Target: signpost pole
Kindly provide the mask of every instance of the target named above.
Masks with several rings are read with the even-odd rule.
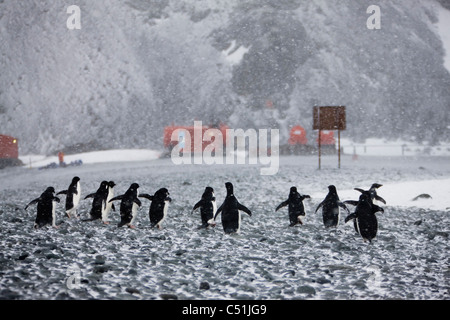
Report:
[[[319,148],[318,153],[319,167],[319,171],[321,168],[321,130],[319,129],[318,145]]]
[[[340,130],[338,130],[338,167],[340,170],[341,166],[341,154],[340,139]]]

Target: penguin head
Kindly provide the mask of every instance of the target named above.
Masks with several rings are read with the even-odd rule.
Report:
[[[214,191],[215,190],[211,187],[206,187],[205,189],[205,193],[213,193]]]
[[[81,180],[80,179],[78,176],[76,176],[72,179],[72,183],[76,183]]]
[[[170,194],[167,188],[162,188],[160,189],[155,193],[155,197],[159,198],[164,199],[170,195]]]
[[[116,184],[115,185],[114,181],[110,181],[109,180],[108,185],[110,188],[114,188]]]
[[[360,195],[359,200],[361,202],[369,202],[369,204],[371,199],[369,194],[368,192],[364,192]]]
[[[290,193],[297,193],[297,188],[294,186],[290,188]]]
[[[336,193],[337,193],[336,188],[334,185],[330,185],[328,186],[329,192]]]
[[[233,195],[233,184],[230,182],[226,182],[225,185],[227,190],[227,194],[229,195]]]
[[[382,186],[384,185],[382,185],[377,183],[373,183],[375,184],[372,184],[371,189],[377,189],[381,187]]]
[[[55,192],[55,191],[54,187],[48,187],[45,191],[44,193],[49,194],[54,194]]]
[[[133,183],[132,185],[131,183],[130,189],[132,190],[136,190],[140,187],[139,184],[135,183]]]
[[[107,187],[108,183],[107,181],[102,181],[100,185],[100,188],[103,189]]]

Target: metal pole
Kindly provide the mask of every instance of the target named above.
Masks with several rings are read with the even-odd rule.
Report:
[[[321,129],[319,129],[319,136],[318,140],[319,152],[319,171],[321,168]],[[320,123],[319,124],[320,126]]]
[[[340,170],[341,166],[341,154],[340,139],[340,130],[338,130],[338,167]]]

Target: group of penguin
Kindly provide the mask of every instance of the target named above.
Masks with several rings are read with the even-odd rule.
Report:
[[[89,218],[81,221],[92,221],[101,219],[104,224],[109,224],[109,212],[115,209],[113,202],[120,200],[120,220],[118,227],[127,226],[131,228],[135,228],[134,222],[137,216],[138,209],[142,204],[139,198],[144,198],[151,201],[149,215],[151,227],[162,228],[162,224],[167,215],[169,204],[172,200],[167,188],[160,188],[154,195],[144,194],[139,194],[139,187],[138,183],[133,183],[123,195],[114,197],[114,188],[116,184],[112,181],[102,181],[98,190],[94,193],[87,195],[84,199],[93,198],[92,205]],[[377,194],[377,189],[383,185],[374,183],[369,190],[354,188],[361,193],[359,200],[348,200],[341,203],[335,185],[328,186],[329,192],[323,201],[316,207],[315,214],[321,207],[324,226],[328,228],[338,226],[340,217],[340,207],[348,213],[345,223],[353,219],[355,231],[365,240],[370,242],[376,237],[378,229],[377,212],[384,212],[383,208],[376,205],[373,201],[387,202]],[[201,224],[200,228],[214,227],[217,216],[222,213],[222,224],[225,234],[239,233],[241,222],[240,210],[251,216],[251,211],[237,200],[234,194],[234,188],[232,182],[225,182],[227,195],[221,206],[217,208],[213,187],[206,187],[200,201],[195,204],[191,213],[200,208]],[[33,200],[26,206],[25,211],[30,205],[37,204],[37,214],[34,227],[39,228],[50,225],[56,228],[56,204],[61,200],[56,196],[62,194],[66,195],[65,211],[68,218],[74,217],[78,218],[77,211],[81,198],[80,177],[74,177],[68,189],[57,193],[53,187],[48,187],[39,198]],[[296,187],[291,187],[288,199],[277,206],[275,212],[288,205],[290,227],[303,223],[301,218],[305,216],[304,200],[311,197],[307,195],[302,195],[298,192]],[[346,204],[355,205],[355,211],[351,214]]]

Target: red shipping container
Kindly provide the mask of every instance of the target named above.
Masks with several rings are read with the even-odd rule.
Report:
[[[8,136],[4,135],[0,135],[0,159],[18,159],[19,155],[18,148],[18,139]]]

